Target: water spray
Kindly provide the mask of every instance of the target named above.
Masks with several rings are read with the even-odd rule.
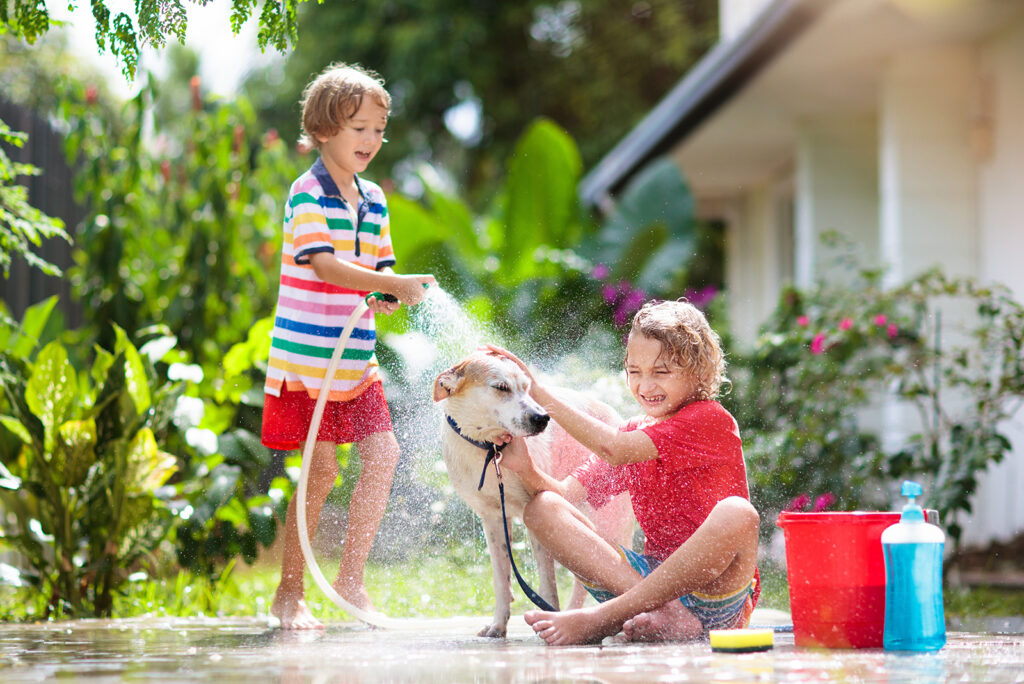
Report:
[[[377,292],[372,292],[360,301],[350,316],[337,342],[326,372],[323,385],[317,399],[303,451],[301,468],[296,496],[298,497],[296,508],[299,542],[306,563],[317,585],[336,605],[354,617],[373,626],[383,628],[396,628],[399,622],[380,613],[363,610],[353,605],[340,596],[323,574],[313,553],[307,530],[306,504],[307,486],[313,451],[332,381],[342,354],[358,321],[369,309],[369,298],[389,300],[393,297]]]

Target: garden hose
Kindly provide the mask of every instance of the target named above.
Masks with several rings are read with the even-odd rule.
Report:
[[[316,439],[332,381],[344,349],[357,322],[369,310],[369,298],[386,299],[392,298],[379,292],[373,292],[366,296],[353,311],[338,340],[325,375],[324,381],[318,396],[303,451],[301,468],[296,496],[298,497],[296,507],[298,531],[300,546],[307,565],[317,585],[336,605],[354,617],[373,626],[383,628],[395,628],[399,622],[380,613],[367,611],[353,605],[340,596],[322,573],[313,553],[307,530],[306,503],[308,477]]]

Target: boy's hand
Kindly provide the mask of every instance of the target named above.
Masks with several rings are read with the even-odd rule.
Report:
[[[419,303],[426,295],[426,287],[437,285],[435,277],[430,274],[413,274],[396,276],[397,279],[395,287],[390,291],[403,303],[411,306]]]
[[[368,307],[376,314],[380,314],[389,315],[395,312],[402,304],[398,301],[389,301],[386,299],[379,299],[375,297],[367,298]]]
[[[480,348],[481,349],[488,352],[505,358],[518,365],[527,376],[530,382],[530,393],[533,394],[533,389],[539,385],[527,365],[511,352],[501,347],[491,344],[487,344]]]
[[[509,470],[521,476],[535,469],[535,467],[526,442],[524,438],[520,437],[511,439],[498,454],[498,462],[501,467]]]

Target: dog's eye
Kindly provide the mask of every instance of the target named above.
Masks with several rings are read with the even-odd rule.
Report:
[[[497,392],[507,393],[512,391],[509,385],[505,383],[499,383],[492,386]]]

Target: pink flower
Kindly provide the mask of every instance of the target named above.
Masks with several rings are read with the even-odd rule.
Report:
[[[847,330],[853,327],[853,320],[848,317],[841,320],[838,326],[840,330]]]
[[[618,297],[618,291],[613,285],[605,285],[601,287],[602,296],[606,304],[610,306],[615,303]]]
[[[878,314],[874,319],[874,323],[878,326],[884,326],[887,322],[887,316],[884,314]]]
[[[809,319],[806,315],[802,315],[797,317],[796,321],[799,326],[804,327],[809,326]]]
[[[887,327],[887,333],[890,338],[895,338],[898,333],[898,327],[894,324],[889,324]]]
[[[603,280],[609,276],[610,270],[608,266],[604,264],[599,263],[594,266],[592,270],[592,277],[597,280]]]
[[[804,510],[810,502],[810,497],[806,494],[801,494],[791,500],[784,510],[788,512],[798,512]]]
[[[825,335],[823,333],[819,333],[814,336],[810,345],[810,350],[812,354],[819,355],[824,352]]]
[[[819,512],[825,510],[835,503],[836,498],[830,491],[817,497],[814,502],[813,509],[814,512]]]

